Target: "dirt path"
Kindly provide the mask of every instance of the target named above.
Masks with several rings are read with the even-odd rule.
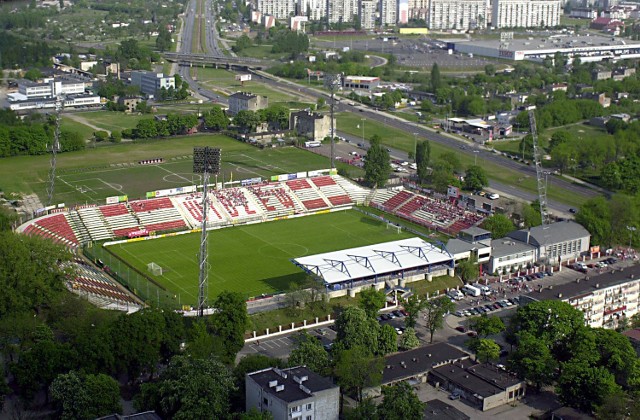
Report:
[[[85,125],[95,130],[96,131],[106,131],[109,136],[111,135],[111,131],[95,126],[84,117],[79,114],[67,113],[65,113],[64,116],[77,122]]]

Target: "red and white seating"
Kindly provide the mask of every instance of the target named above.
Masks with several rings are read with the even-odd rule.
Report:
[[[202,200],[202,194],[199,193],[186,196],[174,198],[185,214],[190,225],[194,228],[201,226],[203,217],[201,204]],[[207,225],[214,225],[222,222],[225,220],[220,214],[220,212],[212,204],[210,196],[208,208],[207,219]]]
[[[328,202],[327,203],[320,193],[320,191],[309,183],[308,180],[303,178],[294,180],[286,181],[286,185],[290,188],[293,193],[307,210],[317,210],[332,207]]]
[[[317,187],[330,203],[334,207],[354,204],[351,198],[344,190],[341,185],[337,184],[331,176],[321,176],[317,177],[311,178],[312,183]]]
[[[130,207],[135,213],[135,215],[140,222],[140,227],[145,229],[150,232],[156,231],[175,230],[188,227],[179,210],[174,206],[173,202],[169,197],[140,201],[131,202]]]
[[[289,192],[278,183],[267,184],[256,186],[249,186],[248,189],[264,207],[266,213],[271,216],[278,216],[295,212],[303,211],[303,209]]]
[[[213,191],[213,195],[231,219],[243,219],[258,216],[262,213],[261,209],[255,206],[252,199],[251,201],[245,193],[244,188],[231,188]]]

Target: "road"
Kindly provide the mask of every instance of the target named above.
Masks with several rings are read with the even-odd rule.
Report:
[[[360,106],[358,110],[363,117],[409,133],[415,133],[418,138],[426,139],[450,148],[458,148],[458,153],[498,165],[521,174],[521,179],[536,178],[535,167],[521,164],[476,145],[472,147],[464,141],[439,133],[413,122],[407,121],[388,113]],[[263,77],[264,73],[260,72],[254,72],[254,78],[277,89],[287,88],[296,90],[302,96],[307,96],[312,102],[321,97],[326,98],[326,93],[314,88],[273,77]],[[215,27],[215,12],[212,8],[211,0],[205,0],[205,22],[207,26],[207,34],[206,45],[209,53],[215,56],[224,55],[218,46],[217,33]],[[591,198],[597,196],[599,192],[556,176],[550,176],[547,183],[551,187],[559,187],[572,194]],[[180,52],[187,53],[191,51],[196,5],[196,0],[192,0],[188,3]],[[491,181],[489,187],[508,196],[530,202],[537,198],[537,194],[518,189],[516,185],[507,185],[499,182]],[[200,87],[197,82],[192,79],[188,67],[180,67],[180,74],[189,84],[194,92],[212,101],[223,103],[227,101],[219,95]],[[549,209],[555,213],[567,214],[569,206],[559,201],[548,199]],[[336,112],[354,112],[354,107],[348,105],[344,101],[336,104]],[[407,152],[399,152],[405,157]]]

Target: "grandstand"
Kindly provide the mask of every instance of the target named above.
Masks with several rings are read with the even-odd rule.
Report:
[[[283,216],[289,214],[304,212],[304,208],[301,203],[293,198],[287,189],[280,184],[266,184],[248,187],[248,189],[257,199],[262,204],[266,216],[270,218]]]
[[[324,199],[318,187],[314,184],[308,182],[308,179],[304,178],[289,181],[285,181],[287,186],[307,210],[312,211],[329,208],[332,205]]]

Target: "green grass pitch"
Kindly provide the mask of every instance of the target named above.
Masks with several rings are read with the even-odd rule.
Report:
[[[291,284],[304,280],[306,274],[292,263],[291,259],[308,255],[404,239],[415,235],[387,228],[385,223],[354,211],[342,211],[330,213],[211,231],[208,238],[210,268],[209,275],[209,299],[213,298],[223,290],[238,291],[248,298],[258,296],[263,293],[271,293],[287,290]],[[110,250],[134,267],[151,276],[147,271],[147,264],[154,261],[164,269],[163,276],[152,276],[156,282],[166,288],[169,292],[180,296],[180,302],[194,305],[197,301],[199,232],[159,239],[109,246]]]

